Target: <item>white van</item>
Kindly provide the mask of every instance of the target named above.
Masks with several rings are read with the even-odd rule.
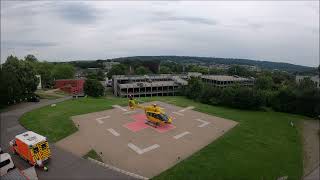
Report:
[[[4,176],[3,175],[7,174],[8,171],[12,169],[14,169],[14,164],[11,158],[10,154],[6,153],[2,153],[4,154],[0,154],[0,176]]]

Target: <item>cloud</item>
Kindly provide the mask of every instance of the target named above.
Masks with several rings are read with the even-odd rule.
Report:
[[[42,48],[49,47],[58,46],[59,44],[60,43],[52,42],[48,42],[32,40],[28,40],[30,41],[1,41],[1,45],[8,48],[9,49],[11,49],[15,47],[30,47],[39,48],[44,47]]]
[[[39,52],[38,59],[51,60],[58,60],[110,58],[123,56],[146,55],[161,55],[170,54],[175,55],[229,57],[236,58],[263,59],[273,61],[280,61],[315,66],[319,64],[319,2],[306,3],[297,1],[262,1],[229,2],[215,1],[176,1],[172,2],[126,1],[10,1],[1,1],[1,59],[4,59],[13,52],[18,56],[23,57],[32,51]]]
[[[73,3],[75,2],[69,3],[70,2],[62,4],[57,5],[56,9],[56,13],[63,19],[69,23],[76,24],[88,24],[96,22],[97,18],[98,20],[98,15],[99,11],[95,8],[89,5],[82,2]]]
[[[198,24],[213,25],[217,25],[218,23],[217,21],[212,19],[200,17],[194,16],[190,16],[174,15],[173,13],[167,12],[155,12],[154,15],[156,20],[165,21],[179,21],[192,24]]]

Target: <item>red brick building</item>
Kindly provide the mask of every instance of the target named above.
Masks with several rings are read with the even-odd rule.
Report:
[[[83,88],[85,80],[83,79],[62,79],[60,80],[55,80],[55,88],[58,88],[67,93],[74,94],[78,94],[83,93]]]

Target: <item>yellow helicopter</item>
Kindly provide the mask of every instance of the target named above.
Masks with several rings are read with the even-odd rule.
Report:
[[[167,115],[163,110],[164,109],[160,107],[155,104],[154,104],[151,106],[144,106],[140,105],[134,100],[132,96],[130,96],[129,99],[129,106],[131,110],[138,109],[136,108],[144,109],[146,117],[147,117],[147,121],[146,123],[155,127],[160,126],[167,124],[171,124],[172,122],[172,118]]]

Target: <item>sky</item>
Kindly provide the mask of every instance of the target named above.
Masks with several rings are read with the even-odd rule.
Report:
[[[279,62],[286,62],[294,64],[309,66],[319,66],[319,1],[136,1],[23,1],[1,1],[1,57],[2,63],[10,53],[21,58],[29,54],[34,54],[39,60],[56,61],[64,61],[93,59],[102,59],[131,56],[169,55],[241,58]]]

